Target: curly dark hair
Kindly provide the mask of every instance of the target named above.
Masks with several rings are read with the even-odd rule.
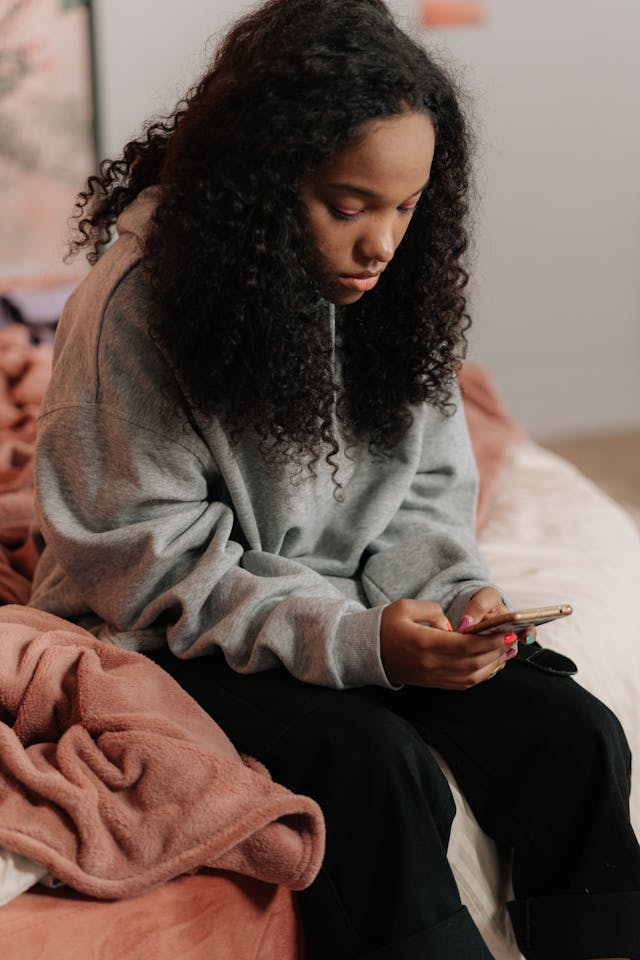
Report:
[[[454,378],[466,348],[465,252],[468,246],[469,134],[454,82],[424,49],[398,27],[382,0],[270,0],[237,22],[220,45],[210,69],[171,116],[148,126],[142,137],[127,144],[120,160],[104,162],[79,196],[79,233],[73,249],[88,248],[88,259],[94,263],[120,212],[145,188],[157,184],[161,196],[144,242],[143,261],[159,308],[150,322],[152,336],[162,346],[191,402],[201,411],[223,415],[235,438],[252,426],[267,459],[308,465],[312,472],[322,456],[332,465],[337,448],[335,410],[343,433],[352,442],[365,442],[374,454],[389,456],[412,422],[411,405],[426,402],[450,413]],[[409,110],[424,111],[433,121],[437,141],[430,179],[399,249],[375,289],[351,306],[340,308],[342,377],[338,387],[327,329],[327,312],[306,254],[308,240],[299,195],[300,183],[336,156],[371,119],[396,116]]]

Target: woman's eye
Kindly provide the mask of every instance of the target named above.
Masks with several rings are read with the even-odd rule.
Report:
[[[361,212],[360,210],[354,210],[347,208],[338,207],[334,206],[330,206],[330,212],[339,219],[348,220],[353,220],[357,218]]]
[[[364,211],[360,209],[353,209],[330,205],[329,210],[334,217],[344,220],[356,220]],[[417,202],[411,205],[404,205],[397,208],[402,214],[411,215],[415,210],[417,206]]]

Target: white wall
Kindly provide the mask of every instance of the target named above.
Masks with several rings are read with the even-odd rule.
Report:
[[[486,27],[447,32],[447,45],[465,63],[482,127],[482,159],[479,178],[482,197],[474,288],[474,354],[493,371],[511,406],[530,429],[545,435],[629,426],[640,422],[640,114],[637,58],[640,39],[640,4],[633,0],[490,0]]]
[[[640,133],[636,52],[640,39],[640,4],[635,0],[487,0],[488,16],[485,26],[425,34],[425,39],[460,64],[474,102],[480,136],[478,178],[480,193],[472,300],[473,316],[472,355],[492,372],[514,413],[529,430],[543,437],[640,425]],[[179,5],[164,0],[95,0],[103,154],[115,155],[147,116],[170,108],[206,62],[205,41],[251,5],[243,0],[182,0]],[[417,0],[397,0],[392,4],[405,23],[418,5]]]

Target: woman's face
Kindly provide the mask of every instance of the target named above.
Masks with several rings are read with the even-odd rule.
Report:
[[[408,228],[413,211],[428,181],[435,147],[435,132],[430,118],[424,112],[410,112],[400,115],[369,121],[356,141],[342,150],[331,163],[303,183],[300,193],[307,215],[307,223],[320,273],[320,293],[335,304],[353,304],[375,286],[379,277],[393,257]]]

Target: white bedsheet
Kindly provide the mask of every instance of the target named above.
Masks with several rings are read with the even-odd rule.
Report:
[[[513,449],[502,473],[480,541],[494,580],[505,592],[513,606],[523,608],[558,602],[571,602],[575,611],[569,618],[540,628],[539,641],[571,656],[579,666],[577,680],[614,710],[624,726],[635,759],[640,756],[640,533],[629,515],[567,462],[529,441]],[[482,834],[451,778],[457,808],[449,854],[461,895],[496,960],[520,959],[503,902],[509,895],[509,871],[505,856],[498,858],[493,844]],[[632,818],[637,833],[640,829],[640,779],[636,776],[632,792]]]

